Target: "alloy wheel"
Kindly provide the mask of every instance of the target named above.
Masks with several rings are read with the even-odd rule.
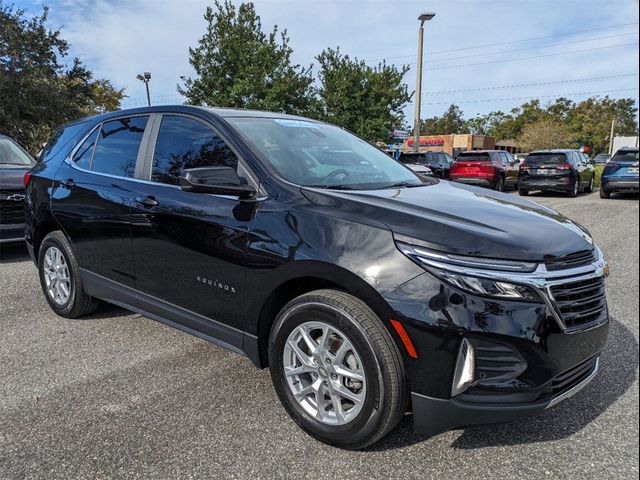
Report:
[[[297,326],[289,335],[283,351],[283,366],[287,384],[298,405],[308,414],[325,425],[344,425],[354,420],[362,409],[366,396],[367,383],[363,364],[360,356],[345,334],[328,324],[318,321],[310,321]]]
[[[44,277],[46,285],[46,290],[48,295],[53,302],[61,306],[67,303],[71,294],[71,279],[68,266],[65,258],[61,250],[55,246],[51,246],[45,251],[44,266]]]

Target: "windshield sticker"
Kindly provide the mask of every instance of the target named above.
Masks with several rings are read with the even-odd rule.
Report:
[[[320,129],[317,125],[311,122],[302,121],[298,120],[284,119],[274,119],[275,122],[283,126],[291,128],[305,128]]]

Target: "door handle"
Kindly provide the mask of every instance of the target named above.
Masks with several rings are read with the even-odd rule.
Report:
[[[69,179],[65,180],[61,180],[59,184],[66,188],[69,189],[73,188],[75,185],[73,179]]]
[[[159,205],[159,203],[154,197],[148,196],[144,198],[138,197],[135,198],[136,203],[138,203],[142,205],[147,208],[149,208],[154,207]]]

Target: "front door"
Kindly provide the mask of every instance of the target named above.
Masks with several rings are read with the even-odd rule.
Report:
[[[240,201],[234,197],[181,191],[178,180],[185,169],[221,165],[239,168],[239,158],[210,125],[192,117],[165,114],[158,120],[156,146],[149,151],[146,181],[140,183],[132,208],[133,249],[136,268],[136,289],[142,293],[141,300],[147,302],[149,308],[161,307],[164,311],[161,316],[175,315],[172,319],[192,329],[220,338],[233,345],[240,339],[226,328],[242,330],[246,241],[250,220],[256,205]]]

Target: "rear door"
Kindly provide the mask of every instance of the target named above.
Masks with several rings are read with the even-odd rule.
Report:
[[[148,136],[149,115],[138,115],[109,120],[95,127],[61,165],[56,175],[52,193],[51,208],[54,216],[72,242],[80,267],[102,277],[133,288],[135,275],[131,243],[131,228],[130,215],[131,204],[138,188],[136,174],[141,147]]]
[[[145,164],[144,181],[139,185],[133,203],[133,251],[136,267],[136,285],[143,309],[180,323],[189,328],[223,340],[228,345],[237,346],[241,339],[237,333],[243,328],[242,319],[246,244],[250,220],[257,205],[253,202],[244,202],[231,196],[186,192],[179,187],[179,178],[186,169],[211,166],[230,166],[238,169],[239,174],[257,187],[257,183],[245,168],[236,152],[211,125],[195,117],[165,113],[154,125],[154,139],[150,144]]]

